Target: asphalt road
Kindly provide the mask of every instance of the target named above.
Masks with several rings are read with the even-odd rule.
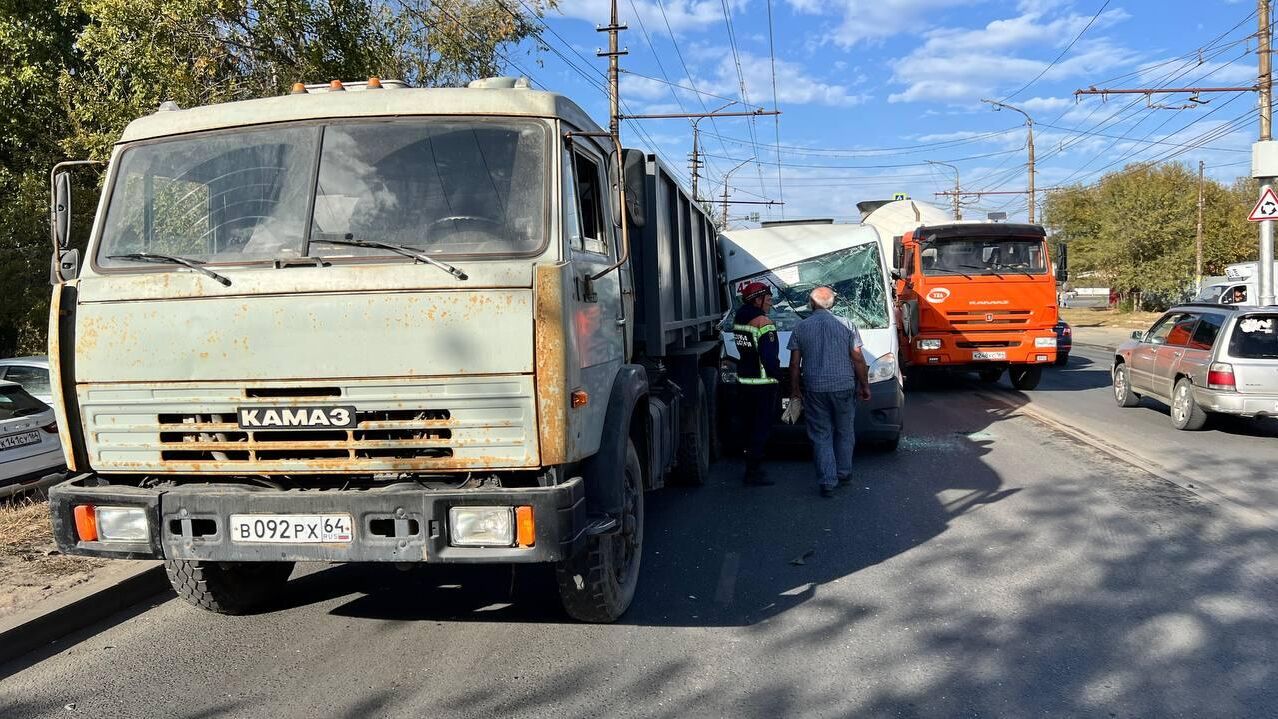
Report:
[[[1113,401],[1110,372],[1113,353],[1097,346],[1075,345],[1067,367],[1048,372],[1035,392],[1013,393],[1005,378],[1001,384],[1010,394],[1064,419],[1067,423],[1126,451],[1135,462],[1184,479],[1197,489],[1278,522],[1278,419],[1244,419],[1225,416],[1214,416],[1204,430],[1193,432],[1178,431],[1172,426],[1167,405],[1144,397],[1138,407],[1122,409]]]
[[[61,647],[0,669],[0,717],[615,717],[959,716],[1216,717],[1272,716],[1278,701],[1278,533],[1242,523],[1220,506],[1114,459],[995,402],[977,398],[961,384],[908,396],[909,436],[895,455],[861,456],[855,484],[833,499],[819,499],[807,461],[774,461],[775,488],[742,488],[736,462],[721,462],[710,485],[696,490],[664,490],[648,496],[647,541],[638,598],[622,622],[604,627],[565,622],[543,574],[495,568],[428,568],[403,574],[390,567],[336,566],[294,577],[274,612],[239,618],[205,614],[167,597],[70,638]],[[1058,382],[1092,382],[1069,369]],[[1123,419],[1151,415],[1154,410],[1129,410]]]

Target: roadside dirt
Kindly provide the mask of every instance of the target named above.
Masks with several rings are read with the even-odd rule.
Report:
[[[1092,308],[1060,308],[1059,316],[1073,327],[1112,327],[1130,330],[1135,329],[1146,330],[1162,314],[1150,312],[1131,312],[1123,313],[1112,309]]]
[[[107,564],[106,560],[58,555],[51,533],[46,501],[28,498],[18,498],[11,500],[0,500],[0,618],[7,617],[89,580],[97,570]]]

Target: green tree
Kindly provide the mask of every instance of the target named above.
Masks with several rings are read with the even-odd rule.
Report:
[[[1196,171],[1175,162],[1158,165],[1135,165],[1105,176],[1095,185],[1071,187],[1049,193],[1044,220],[1069,247],[1073,277],[1093,275],[1098,285],[1109,285],[1142,307],[1157,308],[1182,299],[1194,284],[1198,181]],[[1256,195],[1254,183],[1243,179],[1229,187],[1208,179],[1204,188],[1204,275],[1220,274],[1226,264],[1255,257],[1255,232],[1244,219]]]

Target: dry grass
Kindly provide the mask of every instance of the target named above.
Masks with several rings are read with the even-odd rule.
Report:
[[[41,499],[19,498],[12,500],[0,501],[0,586],[8,575],[29,573],[47,576],[60,576],[86,571],[101,564],[101,560],[89,560],[49,553],[56,549],[52,535],[47,502]]]
[[[1143,312],[1121,312],[1111,309],[1073,308],[1061,308],[1060,317],[1074,327],[1111,327],[1123,329],[1146,329],[1159,317],[1161,313]]]

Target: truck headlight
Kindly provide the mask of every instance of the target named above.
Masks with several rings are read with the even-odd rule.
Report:
[[[145,542],[149,540],[150,535],[147,517],[145,509],[134,507],[95,507],[98,541]]]
[[[868,370],[868,381],[871,383],[892,379],[896,376],[898,368],[896,359],[894,354],[889,352],[869,363]]]
[[[1035,348],[1055,348],[1057,345],[1056,337],[1041,337],[1035,338]]]
[[[450,543],[456,546],[478,546],[505,547],[513,545],[515,540],[514,529],[513,508],[509,507],[459,506],[449,508]]]
[[[937,350],[941,349],[942,343],[940,339],[921,339],[917,341],[918,349],[927,351],[930,350]]]

